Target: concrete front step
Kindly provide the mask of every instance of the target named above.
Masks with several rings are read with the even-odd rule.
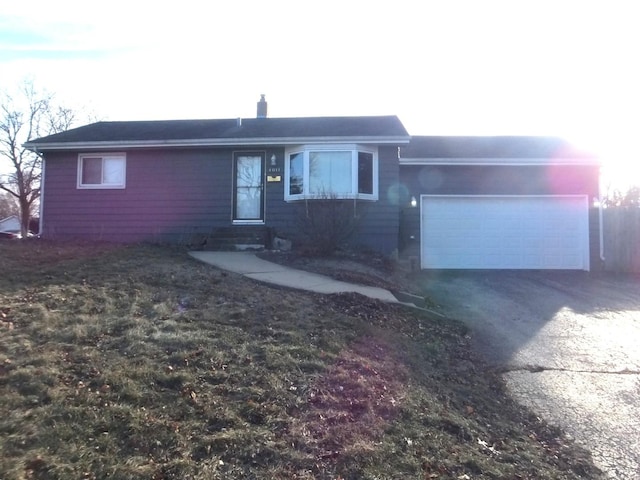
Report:
[[[251,250],[262,250],[271,244],[271,229],[263,226],[233,226],[215,229],[211,234],[203,235],[198,239],[197,244],[201,245],[203,250],[218,251]]]

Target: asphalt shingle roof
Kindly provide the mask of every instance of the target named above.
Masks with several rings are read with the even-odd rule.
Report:
[[[530,136],[410,136],[397,116],[352,116],[346,117],[252,118],[234,119],[165,120],[153,121],[107,121],[94,123],[27,142],[25,146],[42,150],[91,147],[160,144],[226,145],[248,143],[285,143],[319,141],[378,141],[401,145],[400,157],[404,159],[491,158],[499,159],[518,158],[549,158],[565,156],[586,156],[578,152],[564,139],[556,137]]]
[[[203,141],[211,140],[211,144],[232,140],[336,138],[399,138],[405,144],[410,137],[397,116],[371,116],[369,117],[314,117],[292,118],[256,118],[242,119],[240,126],[237,119],[170,120],[160,121],[131,121],[99,122],[30,141],[26,146],[50,146],[58,144],[89,143],[102,143]]]
[[[413,136],[409,144],[401,147],[401,158],[410,159],[434,158],[550,158],[564,156],[584,156],[584,153],[578,152],[566,140],[556,137],[533,136],[419,136]]]

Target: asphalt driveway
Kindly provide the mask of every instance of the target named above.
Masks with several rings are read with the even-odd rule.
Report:
[[[559,426],[592,452],[596,464],[612,478],[640,479],[640,277],[593,274],[582,272],[449,271],[445,272],[424,272],[421,278],[423,290],[437,305],[437,309],[449,316],[463,320],[471,329],[474,346],[483,354],[491,366],[500,369],[511,392],[520,402],[530,407],[543,418]]]

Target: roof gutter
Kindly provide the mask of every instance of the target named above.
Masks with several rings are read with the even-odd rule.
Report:
[[[360,137],[328,136],[326,137],[280,137],[258,138],[198,139],[153,140],[113,141],[81,142],[60,142],[42,143],[26,142],[23,146],[32,151],[53,151],[87,149],[115,149],[181,147],[235,146],[240,145],[294,145],[311,143],[318,144],[352,143],[386,145],[398,145],[409,144],[410,136]]]
[[[493,166],[521,166],[550,165],[548,164],[575,166],[579,165],[588,166],[597,166],[601,164],[597,159],[591,158],[555,158],[551,157],[529,158],[459,158],[455,157],[449,158],[401,158],[399,159],[400,165],[470,165]]]

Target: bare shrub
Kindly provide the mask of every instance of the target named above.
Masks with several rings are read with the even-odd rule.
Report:
[[[302,239],[303,246],[309,251],[318,255],[329,255],[333,253],[350,240],[357,231],[365,212],[365,205],[355,199],[340,199],[334,194],[323,194],[317,198],[309,199],[300,204],[300,210],[297,216],[297,227]]]

